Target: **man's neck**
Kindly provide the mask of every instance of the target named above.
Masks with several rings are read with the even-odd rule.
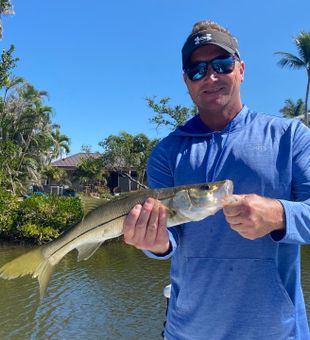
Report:
[[[241,107],[238,107],[233,110],[224,110],[220,112],[216,111],[212,111],[206,110],[205,111],[199,110],[199,114],[202,121],[208,128],[214,131],[220,131],[224,129],[229,123],[230,121],[234,119],[237,114],[241,111],[242,107],[242,104]]]

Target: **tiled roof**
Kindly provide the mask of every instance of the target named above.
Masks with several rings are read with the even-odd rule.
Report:
[[[96,153],[78,153],[59,160],[55,161],[50,164],[53,166],[67,168],[76,168],[78,165],[81,159],[83,159],[91,157],[97,158],[101,156],[102,155],[98,152]]]

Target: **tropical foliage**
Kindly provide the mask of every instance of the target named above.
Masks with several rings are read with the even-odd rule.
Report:
[[[0,236],[3,238],[26,239],[38,243],[48,241],[60,235],[63,231],[79,221],[83,215],[81,202],[79,198],[51,196],[46,197],[34,195],[24,200],[17,200],[15,195],[0,188]]]
[[[297,56],[291,53],[285,52],[275,52],[282,57],[277,64],[281,67],[287,67],[293,69],[305,69],[307,76],[307,81],[305,98],[304,105],[304,120],[307,125],[308,123],[308,100],[310,84],[310,32],[302,31],[299,35],[294,38],[294,42],[297,48],[298,54]]]
[[[11,233],[14,228],[14,224],[16,220],[17,216],[18,206],[18,201],[16,197],[14,196],[9,192],[5,190],[3,190],[0,186],[0,234],[3,236],[7,236]]]
[[[108,170],[112,170],[118,172],[122,175],[127,177],[131,181],[138,183],[138,187],[145,187],[144,182],[145,178],[146,166],[147,160],[153,147],[157,144],[158,140],[155,139],[151,140],[143,133],[135,135],[132,135],[124,131],[117,136],[115,135],[111,135],[98,144],[103,147],[102,165]],[[137,171],[138,177],[137,179],[133,178],[132,173],[133,170]]]
[[[169,129],[174,130],[177,126],[182,125],[189,119],[198,113],[198,110],[196,106],[188,107],[180,105],[173,106],[169,105],[171,98],[167,97],[157,100],[156,97],[151,98],[147,96],[146,100],[148,106],[156,113],[150,120],[151,123],[156,125],[156,129],[157,128],[164,126],[168,127]]]
[[[10,0],[0,0],[0,38],[1,40],[3,35],[3,31],[2,16],[5,15],[10,15],[14,14],[13,6],[12,5]]]
[[[296,102],[296,103],[291,99],[286,99],[285,101],[285,105],[280,110],[284,117],[293,118],[298,118],[302,120],[304,119],[304,103],[302,99],[298,99]]]
[[[11,49],[2,51],[0,66],[0,179],[0,185],[14,193],[20,195],[26,192],[30,186],[35,184],[40,186],[45,168],[53,158],[58,156],[62,149],[69,151],[69,139],[60,133],[59,126],[52,123],[52,108],[44,103],[48,95],[46,91],[40,91],[20,77],[15,76],[12,72],[16,65],[18,59],[13,57],[14,45]]]
[[[53,159],[62,158],[65,154],[70,152],[70,138],[66,135],[61,133],[58,125],[54,125],[55,130],[52,130],[51,133],[52,144],[51,149],[51,160]]]
[[[105,186],[107,182],[106,178],[107,174],[104,167],[101,157],[89,157],[85,158],[81,158],[76,171],[75,176],[80,182],[84,187],[84,193],[96,192],[99,193],[103,191],[105,195]]]
[[[44,179],[49,179],[56,182],[61,182],[66,185],[71,185],[71,182],[68,176],[68,174],[64,169],[57,167],[48,164],[42,173],[42,177],[46,178]]]

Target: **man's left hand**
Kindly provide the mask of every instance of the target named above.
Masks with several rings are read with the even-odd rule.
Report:
[[[275,230],[285,230],[285,216],[283,207],[279,200],[267,198],[253,194],[246,195],[231,195],[228,200],[224,201],[223,211],[226,219],[232,229],[239,233],[243,237],[252,240],[266,235]]]

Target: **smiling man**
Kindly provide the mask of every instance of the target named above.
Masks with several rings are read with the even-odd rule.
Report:
[[[310,243],[310,131],[301,122],[258,113],[243,105],[240,94],[240,86],[244,79],[245,65],[241,58],[236,39],[226,29],[211,21],[203,21],[195,24],[182,49],[184,80],[193,101],[198,107],[199,114],[161,141],[151,155],[148,165],[148,178],[150,186],[156,188],[228,179],[233,180],[235,188],[234,198],[225,204],[223,211],[202,221],[187,223],[167,230],[165,211],[149,198],[143,206],[138,205],[129,214],[124,224],[125,242],[145,251],[147,256],[157,259],[171,259],[171,294],[165,330],[165,339],[192,340],[263,340],[310,339],[304,300],[300,282],[300,245]]]

